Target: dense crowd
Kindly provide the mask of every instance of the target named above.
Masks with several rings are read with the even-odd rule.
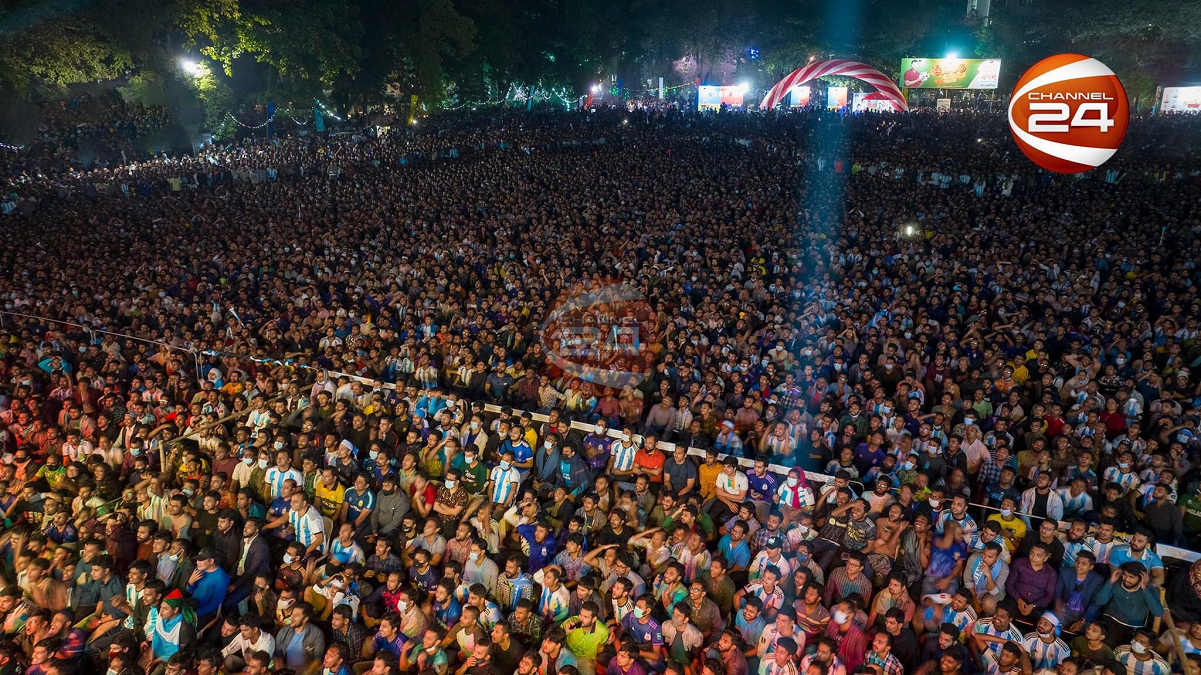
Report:
[[[1197,256],[1201,165],[1182,151],[1201,127],[1189,118],[1135,120],[1123,151],[1099,171],[1071,177],[1041,173],[1014,149],[1003,117],[988,115],[689,114],[676,110],[471,115],[401,131],[248,141],[190,156],[39,177],[14,167],[0,238],[0,441],[0,563],[0,675],[273,673],[471,675],[979,675],[1165,675],[1201,665],[1201,566],[1164,558],[1201,548],[1201,463]]]
[[[21,134],[20,144],[6,133],[0,140],[8,141],[0,150],[0,177],[7,179],[22,176],[64,174],[91,169],[96,166],[117,166],[152,154],[145,142],[150,138],[165,135],[171,129],[172,119],[165,106],[149,106],[125,101],[117,91],[94,94],[83,93],[66,100],[50,100],[11,112],[7,132],[33,123],[37,125]]]

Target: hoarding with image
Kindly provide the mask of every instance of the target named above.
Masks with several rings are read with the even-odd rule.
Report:
[[[903,58],[901,68],[901,86],[907,88],[936,89],[994,89],[998,87],[1001,63],[1000,59],[918,58]]]
[[[830,109],[841,109],[846,107],[848,102],[848,88],[844,86],[832,86],[827,88],[827,107]]]
[[[876,98],[870,98],[873,94],[865,92],[855,92],[853,95],[852,110],[855,112],[870,111],[879,112],[890,112],[894,110],[893,105],[889,101]]]
[[[789,103],[790,107],[805,107],[810,105],[811,86],[803,85],[792,88],[789,92]]]
[[[744,85],[727,85],[723,86],[703,85],[698,88],[698,110],[717,110],[723,105],[734,107],[743,107],[743,97],[747,89]]]
[[[1179,113],[1184,112],[1201,113],[1201,87],[1164,87],[1160,108],[1160,112],[1169,113]]]

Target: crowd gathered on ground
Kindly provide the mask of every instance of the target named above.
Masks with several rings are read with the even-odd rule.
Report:
[[[1195,117],[1137,119],[1116,158],[1092,173],[1060,177],[1039,170],[1015,149],[1003,115],[970,112],[842,115],[824,111],[753,114],[607,109],[460,113],[407,128],[255,139],[134,163],[82,168],[65,152],[56,171],[18,152],[6,158],[0,240],[0,675],[389,675],[1083,675],[1189,675],[1201,659],[1201,403],[1200,178]]]

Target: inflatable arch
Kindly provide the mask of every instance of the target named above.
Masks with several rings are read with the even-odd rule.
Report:
[[[785,99],[791,89],[804,83],[825,76],[840,75],[854,78],[873,86],[884,100],[888,100],[896,111],[907,111],[907,104],[900,90],[892,80],[876,69],[863,63],[841,59],[833,59],[812,63],[794,71],[774,85],[768,92],[760,104],[760,109],[769,109],[774,107]]]

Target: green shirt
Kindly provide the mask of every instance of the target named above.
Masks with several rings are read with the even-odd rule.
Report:
[[[482,495],[488,480],[488,470],[482,462],[477,461],[473,467],[468,465],[460,454],[452,463],[452,467],[460,471],[463,488],[471,495]]]
[[[696,518],[696,522],[706,539],[710,538],[715,534],[716,529],[712,520],[707,512],[702,511]],[[676,522],[670,516],[663,519],[661,526],[664,530],[670,534],[676,527]]]
[[[577,627],[567,631],[565,646],[579,659],[595,659],[598,653],[608,640],[609,634],[608,628],[603,622],[596,620],[591,628]]]
[[[1183,528],[1185,532],[1192,534],[1201,531],[1201,495],[1194,491],[1185,497],[1180,501],[1180,505],[1183,510]]]
[[[427,652],[423,666],[423,669],[429,669],[440,670],[444,667],[448,666],[448,658],[446,652],[439,647],[433,654]],[[412,647],[408,653],[408,660],[410,664],[416,665],[420,655],[424,650],[423,646],[419,640]]]

